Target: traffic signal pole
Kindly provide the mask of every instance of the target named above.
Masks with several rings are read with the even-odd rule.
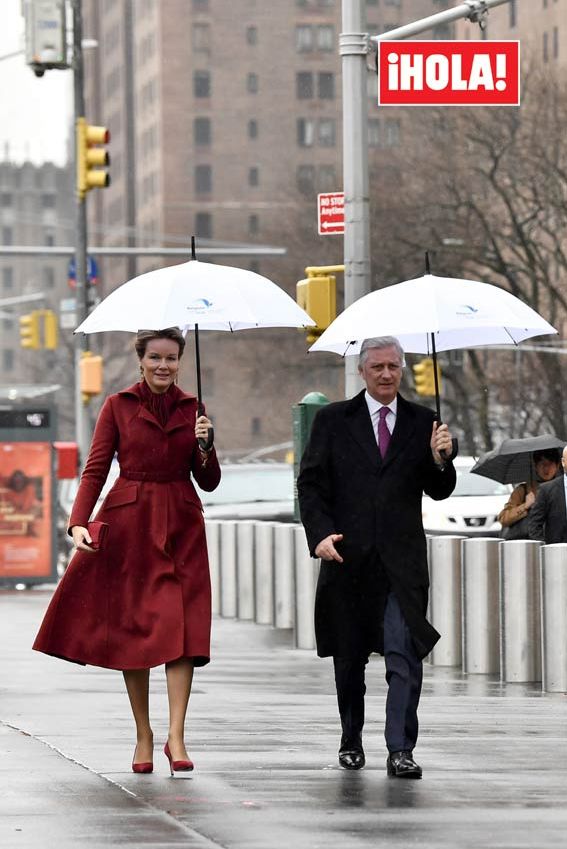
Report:
[[[343,121],[343,186],[345,197],[345,227],[344,244],[345,290],[344,304],[345,308],[370,291],[370,237],[369,218],[368,131],[367,56],[375,49],[378,41],[409,38],[441,24],[464,18],[482,25],[490,9],[509,2],[511,0],[468,0],[452,8],[373,37],[366,32],[366,0],[342,0],[342,31],[339,42],[342,61]],[[356,357],[345,357],[345,394],[347,398],[355,394],[362,386],[357,369]]]
[[[76,226],[75,249],[76,281],[76,310],[77,324],[83,323],[88,314],[87,253],[87,230],[86,197],[77,190],[76,195]],[[81,370],[80,365],[82,356],[87,347],[86,335],[74,334],[74,373],[76,441],[79,447],[81,467],[84,465],[90,443],[90,427],[86,409],[83,403],[81,388]],[[73,60],[74,106],[75,126],[79,119],[85,117],[84,78],[84,71],[82,45],[82,15],[81,0],[71,0],[73,19]],[[75,132],[75,161],[77,164],[80,153]]]

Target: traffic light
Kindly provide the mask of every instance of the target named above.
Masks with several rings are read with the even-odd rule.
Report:
[[[308,277],[296,283],[296,300],[299,306],[306,311],[311,318],[316,322],[316,326],[307,327],[307,340],[311,345],[331,323],[336,316],[336,277],[332,274],[316,274],[325,270],[322,266],[321,268],[307,268]]]
[[[47,309],[42,311],[43,313],[43,332],[44,342],[43,347],[48,350],[56,350],[58,346],[58,323],[56,313],[52,310]]]
[[[417,394],[421,396],[435,397],[435,380],[433,359],[429,357],[423,359],[419,362],[413,365],[414,381]],[[437,363],[437,368],[438,386],[440,392],[441,390],[441,373],[439,365]]]
[[[36,310],[28,314],[20,316],[19,320],[20,328],[20,346],[23,348],[37,350],[41,347],[40,342],[40,317],[41,311]]]
[[[82,200],[91,188],[103,188],[110,185],[110,175],[105,168],[110,165],[110,154],[100,145],[106,145],[110,140],[110,132],[106,127],[89,125],[84,117],[78,117],[76,123],[76,151],[77,173],[77,193]]]
[[[93,355],[91,352],[87,351],[82,353],[80,364],[80,386],[84,404],[88,403],[92,396],[102,393],[103,371],[103,358],[99,355]]]

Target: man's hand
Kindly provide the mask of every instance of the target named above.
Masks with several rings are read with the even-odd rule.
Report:
[[[315,549],[315,555],[320,558],[326,560],[333,560],[342,563],[343,559],[335,549],[334,543],[343,540],[343,534],[331,534],[320,542]]]
[[[450,456],[452,448],[452,436],[446,424],[439,425],[435,420],[433,427],[431,441],[431,449],[434,460],[437,465],[441,466],[444,462],[441,452],[445,452]]]

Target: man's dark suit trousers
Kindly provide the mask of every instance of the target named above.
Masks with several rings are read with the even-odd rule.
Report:
[[[385,740],[389,752],[415,749],[418,733],[418,719],[417,715],[422,683],[422,662],[416,656],[410,634],[395,594],[389,592],[384,613],[384,654],[388,687],[386,707]],[[364,722],[365,670],[368,656],[351,658],[334,657],[335,678],[339,711],[341,718],[344,746],[360,744]]]

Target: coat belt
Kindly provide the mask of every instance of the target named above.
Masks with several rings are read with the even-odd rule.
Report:
[[[120,477],[130,480],[137,481],[168,483],[176,481],[189,481],[189,473],[180,471],[178,472],[157,472],[135,471],[127,470],[120,468]]]

